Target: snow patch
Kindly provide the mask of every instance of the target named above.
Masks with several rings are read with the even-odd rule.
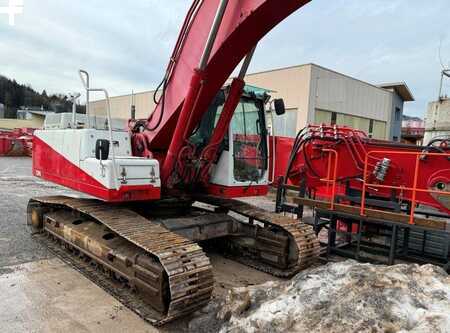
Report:
[[[352,260],[338,263],[333,263],[300,273],[288,282],[270,282],[262,285],[235,289],[230,292],[217,315],[218,319],[223,323],[220,332],[397,332],[450,332],[450,278],[442,269],[431,265],[410,265],[380,266],[358,263]]]

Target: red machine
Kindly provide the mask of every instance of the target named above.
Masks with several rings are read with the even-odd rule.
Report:
[[[0,131],[0,156],[32,156],[32,141],[34,129],[28,128],[21,128],[19,129],[15,129],[12,131]]]
[[[311,125],[300,132],[296,138],[291,140],[284,138],[276,141],[277,155],[282,154],[288,156],[286,150],[291,147],[290,157],[284,169],[276,168],[275,173],[278,177],[279,191],[277,201],[277,211],[296,211],[301,217],[304,205],[312,207],[316,210],[316,232],[321,229],[317,224],[328,225],[333,218],[338,227],[329,229],[330,234],[348,230],[358,234],[359,242],[367,228],[362,227],[363,222],[377,229],[388,228],[389,237],[395,237],[392,230],[398,228],[405,232],[416,232],[416,244],[411,245],[406,237],[402,236],[403,245],[407,250],[410,246],[423,249],[419,256],[423,259],[426,255],[439,256],[448,266],[449,250],[448,219],[450,211],[450,151],[447,140],[437,140],[424,147],[368,138],[364,132],[345,127],[323,125],[317,126]],[[294,200],[299,206],[293,207],[286,203],[285,193],[288,188],[299,192],[299,197]],[[387,240],[392,248],[391,262],[395,256],[397,238]],[[436,255],[437,248],[441,254]],[[334,238],[329,246],[333,246]],[[348,227],[342,228],[345,223]]]
[[[377,198],[381,200],[390,200],[394,199],[400,202],[412,202],[433,207],[450,214],[450,199],[446,198],[450,191],[450,151],[445,140],[440,142],[439,146],[433,145],[423,147],[380,140],[370,139],[364,132],[344,127],[320,125],[322,126],[309,126],[296,140],[292,140],[293,158],[285,170],[289,181],[293,184],[299,184],[304,181],[309,192],[314,192],[319,197],[331,199],[331,195],[338,196],[343,196],[352,191],[364,192],[367,198]],[[334,182],[335,189],[333,194],[330,190]],[[282,141],[278,145],[283,149]],[[278,169],[278,176],[283,171]]]
[[[293,12],[306,4],[309,0],[289,0],[282,3],[276,0],[206,1],[195,0],[186,17],[163,80],[158,88],[157,107],[147,120],[129,119],[127,131],[120,120],[111,118],[108,93],[105,89],[92,89],[88,73],[80,70],[80,76],[86,89],[88,103],[90,92],[99,91],[106,95],[107,117],[99,117],[88,110],[86,115],[69,114],[49,115],[43,130],[36,131],[33,151],[33,173],[37,176],[88,194],[102,200],[49,197],[31,199],[28,208],[29,223],[37,230],[49,235],[75,254],[80,254],[102,267],[109,277],[119,281],[159,312],[150,316],[155,323],[162,323],[195,311],[208,302],[213,288],[212,268],[208,258],[197,243],[213,240],[213,247],[228,252],[242,262],[278,276],[289,276],[309,265],[319,255],[319,245],[312,228],[287,217],[281,217],[228,197],[264,195],[268,188],[268,155],[265,107],[269,97],[244,90],[244,77],[258,41],[270,30]],[[228,87],[221,87],[242,60],[239,74]],[[200,207],[194,202],[203,202]],[[105,278],[93,277],[98,281]]]

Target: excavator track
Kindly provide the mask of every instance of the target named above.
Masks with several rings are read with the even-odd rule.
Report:
[[[44,232],[35,233],[32,237],[42,244],[54,255],[87,278],[106,292],[111,295],[124,305],[135,313],[141,318],[151,324],[157,326],[166,323],[160,319],[160,314],[146,303],[140,298],[136,296],[135,292],[127,286],[119,282],[113,280],[105,269],[96,262],[84,256],[79,252],[68,251],[66,244],[49,233],[44,231]]]
[[[155,325],[160,325],[200,309],[209,302],[212,293],[214,281],[209,259],[204,253],[199,245],[156,224],[155,224],[129,209],[104,203],[96,200],[71,198],[59,196],[32,198],[28,206],[28,222],[36,229],[40,229],[60,241],[69,249],[88,257],[102,266],[107,268],[107,272],[119,281],[125,281],[139,296],[148,297],[151,305],[160,313],[152,318],[147,314],[147,319]],[[121,247],[123,253],[116,253],[114,248],[105,248],[96,238],[99,225],[108,229],[104,235],[117,235],[131,243]],[[92,230],[92,237],[82,236],[78,237],[76,227],[84,224],[87,231]],[[141,250],[139,255],[127,257],[125,253],[137,250],[128,248],[132,245]],[[124,241],[115,239],[115,243]]]
[[[279,277],[288,277],[313,264],[320,253],[320,246],[312,228],[294,219],[269,212],[238,200],[203,195],[193,198],[209,208],[192,208],[191,213],[154,216],[155,208],[149,210],[154,214],[137,213],[132,207],[108,204],[94,199],[81,199],[59,196],[32,198],[28,206],[28,222],[52,251],[153,325],[161,325],[202,308],[211,299],[214,283],[212,269],[209,259],[196,242],[204,240],[215,239],[226,244],[228,254],[238,261],[251,267]]]
[[[286,278],[292,276],[301,270],[311,266],[316,261],[320,254],[320,244],[312,227],[296,219],[267,211],[255,206],[239,200],[207,195],[199,195],[194,198],[199,201],[210,205],[219,207],[223,210],[233,212],[239,216],[247,218],[250,224],[255,224],[260,223],[260,229],[276,228],[289,236],[290,243],[296,245],[297,251],[297,260],[286,267],[279,268],[250,259],[245,256],[240,255],[233,257],[238,261],[242,263],[275,276]],[[259,247],[266,250],[277,241],[267,235],[259,237],[255,235],[260,244]]]

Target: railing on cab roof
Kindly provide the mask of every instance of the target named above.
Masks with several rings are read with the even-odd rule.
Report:
[[[106,107],[107,113],[108,130],[109,136],[111,157],[115,189],[117,190],[119,189],[118,182],[115,157],[114,147],[113,132],[112,128],[113,126],[111,114],[111,107],[109,95],[106,89],[102,88],[90,88],[90,78],[88,72],[80,69],[79,74],[81,80],[86,91],[86,112],[88,128],[91,128],[90,123],[89,96],[90,92],[102,92],[105,96]]]

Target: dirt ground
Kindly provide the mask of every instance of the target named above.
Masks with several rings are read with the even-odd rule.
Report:
[[[79,196],[80,195],[56,185],[45,182],[31,175],[31,158],[0,157],[0,290],[3,300],[0,304],[0,320],[3,332],[121,332],[125,331],[144,332],[174,332],[193,331],[189,323],[195,315],[157,329],[145,322],[115,299],[77,272],[52,255],[46,248],[32,238],[26,223],[26,208],[29,198],[35,196],[62,194]],[[212,304],[219,304],[231,287],[246,287],[278,279],[235,262],[213,253],[208,253],[213,264],[216,283]],[[257,198],[253,203],[270,210],[273,204],[266,199]]]
[[[3,332],[122,332],[126,331],[145,332],[157,332],[157,330],[142,320],[116,300],[58,259],[44,259],[8,267],[8,272],[0,275],[0,293],[2,297],[0,304],[0,320]]]

